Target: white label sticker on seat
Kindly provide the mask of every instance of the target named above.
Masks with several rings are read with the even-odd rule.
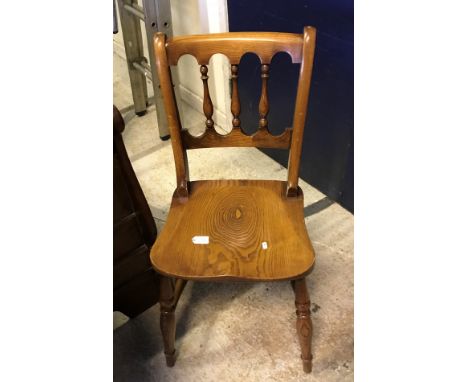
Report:
[[[192,240],[193,244],[209,244],[209,236],[195,236],[191,238],[193,239]]]

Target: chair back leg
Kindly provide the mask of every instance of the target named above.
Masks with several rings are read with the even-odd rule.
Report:
[[[313,330],[312,325],[310,307],[310,301],[305,278],[294,280],[292,283],[295,295],[296,314],[297,316],[296,327],[301,349],[301,356],[303,363],[303,371],[310,374],[312,367],[312,363],[311,342]]]

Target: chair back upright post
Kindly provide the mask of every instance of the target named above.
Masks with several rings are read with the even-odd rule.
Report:
[[[288,163],[288,174],[286,194],[288,197],[297,196],[298,192],[298,182],[300,165],[300,161],[302,150],[303,134],[307,111],[313,65],[316,39],[316,29],[307,25],[304,30],[302,57],[296,100],[293,123],[293,130]]]
[[[177,185],[175,193],[178,197],[184,198],[188,198],[188,188],[189,180],[188,163],[186,149],[183,147],[181,133],[181,125],[179,112],[176,103],[170,68],[167,57],[166,50],[166,35],[160,32],[156,32],[154,38],[154,50],[156,67],[159,77],[161,89],[169,127],[176,170],[176,179]]]
[[[154,46],[156,67],[160,78],[161,88],[168,121],[176,167],[177,184],[176,195],[180,197],[189,197],[189,176],[186,150],[213,147],[249,147],[290,149],[286,193],[288,197],[298,196],[298,180],[304,125],[306,116],[315,46],[316,29],[308,26],[304,28],[304,35],[287,33],[265,32],[239,32],[175,37],[167,40],[163,33],[156,33],[154,37]],[[271,59],[277,52],[287,52],[291,57],[292,63],[301,64],[293,123],[293,128],[286,128],[282,135],[274,136],[269,133],[267,117],[269,106],[267,86]],[[186,54],[194,56],[200,66],[201,79],[203,83],[203,111],[206,118],[206,130],[201,136],[192,136],[187,130],[182,130],[171,78],[170,66],[175,66],[181,56]],[[254,135],[247,135],[241,130],[240,103],[237,81],[238,75],[238,66],[243,55],[253,51],[260,59],[262,88],[259,103],[259,129]],[[231,111],[233,115],[231,132],[225,135],[220,134],[214,129],[213,108],[208,86],[208,65],[210,57],[218,52],[229,58],[231,66],[232,86]]]

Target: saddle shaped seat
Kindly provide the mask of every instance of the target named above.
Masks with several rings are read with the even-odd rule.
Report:
[[[210,180],[190,182],[190,198],[173,198],[167,222],[151,251],[151,261],[157,271],[168,276],[185,279],[209,280],[218,279],[261,280],[278,280],[298,278],[310,272],[315,260],[314,252],[307,233],[304,221],[302,192],[297,198],[287,198],[285,194],[286,182],[271,180]]]

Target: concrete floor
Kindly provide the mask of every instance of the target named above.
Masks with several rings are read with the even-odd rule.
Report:
[[[298,341],[296,336],[294,297],[289,283],[188,283],[179,303],[176,314],[177,324],[176,346],[178,355],[175,367],[167,368],[165,364],[159,327],[159,305],[153,306],[132,321],[114,313],[114,380],[122,381],[352,381],[354,373],[353,344],[353,216],[337,204],[328,202],[324,195],[305,182],[300,182],[305,198],[306,225],[316,253],[316,266],[307,279],[312,305],[312,316],[314,331],[312,348],[314,357],[312,374],[303,374]],[[126,125],[123,137],[131,160],[159,230],[163,229],[175,183],[175,174],[170,141],[163,142],[159,140],[154,105],[150,106],[146,115],[139,118],[134,115],[126,64],[119,56],[114,55],[114,103],[123,113]],[[286,169],[255,148],[193,150],[189,154],[191,179],[239,178],[266,179],[286,179]],[[184,104],[183,114],[194,126],[203,121],[202,116]]]

